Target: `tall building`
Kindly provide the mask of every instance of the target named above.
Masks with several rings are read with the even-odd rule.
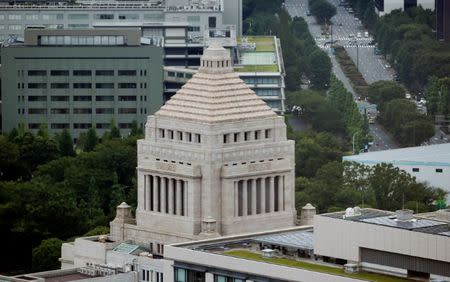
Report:
[[[425,9],[429,9],[434,10],[435,8],[435,0],[374,0],[375,5],[377,13],[381,16],[387,14],[391,13],[394,10],[399,9],[404,10],[410,8],[421,6]]]
[[[294,142],[286,139],[286,128],[283,118],[278,116],[234,73],[230,53],[219,45],[214,43],[204,52],[199,70],[155,115],[148,118],[144,140],[138,141],[138,204],[135,224],[111,223],[111,236],[115,241],[132,240],[140,244],[152,244],[152,248],[168,243],[275,228],[293,226],[296,215],[294,199]]]
[[[116,30],[93,29],[89,30],[66,30],[26,29],[24,43],[7,45],[2,48],[1,59],[2,124],[4,132],[8,132],[22,123],[30,130],[37,130],[43,122],[48,125],[51,132],[57,133],[67,128],[75,138],[82,132],[94,126],[100,136],[107,130],[113,119],[125,135],[134,120],[143,126],[147,115],[155,112],[162,104],[162,48],[142,45],[140,31],[136,29]]]
[[[436,0],[436,32],[437,40],[442,41],[450,41],[450,0]]]

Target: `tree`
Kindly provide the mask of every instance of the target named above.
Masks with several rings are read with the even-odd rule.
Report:
[[[64,129],[58,139],[59,147],[59,149],[61,156],[75,156],[75,152],[73,148],[73,143],[72,138],[70,134],[67,129]]]
[[[139,126],[136,120],[133,120],[131,127],[130,134],[130,136],[141,136],[145,133],[143,133],[143,129],[140,127]]]
[[[402,86],[397,83],[393,81],[378,81],[373,83],[369,86],[368,93],[368,97],[371,102],[380,106],[381,107],[386,103],[392,100],[405,98],[405,90]]]
[[[320,50],[316,50],[310,54],[309,59],[310,70],[309,71],[309,76],[311,80],[312,87],[316,89],[327,89],[330,83],[331,69],[332,66],[331,61],[324,51]]]
[[[85,143],[83,149],[85,152],[89,152],[94,150],[95,146],[98,144],[98,138],[95,129],[92,128],[88,130],[86,137]]]
[[[329,23],[331,18],[335,15],[337,11],[335,6],[327,1],[325,0],[309,0],[309,5],[311,13],[315,16],[319,24]]]
[[[18,165],[17,162],[19,158],[19,150],[18,146],[14,143],[10,142],[6,137],[0,135],[0,180],[14,180],[16,173],[13,173]]]
[[[34,272],[51,270],[60,268],[60,264],[59,259],[61,255],[61,248],[63,241],[57,238],[51,238],[42,241],[40,245],[32,250],[32,269]]]
[[[88,237],[92,236],[101,235],[109,234],[110,230],[109,227],[103,226],[97,226],[86,233],[82,235],[84,236],[82,237]]]

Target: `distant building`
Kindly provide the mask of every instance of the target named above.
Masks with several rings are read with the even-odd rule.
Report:
[[[450,227],[448,222],[427,219],[413,216],[413,212],[408,210],[400,210],[395,213],[370,209],[360,209],[356,207],[355,209],[348,208],[346,212],[340,212],[316,215],[314,221],[314,254],[325,257],[342,260],[346,263],[351,263],[360,268],[390,273],[399,273],[412,277],[430,278],[430,274],[438,276],[450,277]]]
[[[429,9],[434,10],[435,8],[435,0],[374,0],[377,13],[381,16],[387,14],[391,13],[394,10],[399,9],[404,10],[409,8],[421,6],[425,9]]]
[[[24,43],[4,43],[1,54],[2,127],[6,133],[22,123],[31,131],[37,131],[41,124],[47,124],[51,133],[59,133],[64,129],[68,129],[74,138],[91,127],[95,128],[100,137],[108,128],[113,119],[123,134],[127,134],[134,120],[143,127],[147,115],[154,113],[162,104],[162,57],[163,51],[160,47],[141,45],[140,31],[136,29],[107,30],[101,29],[77,30],[26,29]]]
[[[436,0],[436,32],[437,40],[442,41],[450,41],[450,0]]]
[[[414,177],[420,182],[425,182],[431,186],[438,187],[450,192],[450,143],[434,145],[414,147],[374,152],[364,153],[357,155],[347,156],[343,157],[343,161],[352,161],[367,165],[374,165],[382,163],[386,163],[391,164],[407,172]],[[450,202],[450,197],[448,197],[448,201]]]

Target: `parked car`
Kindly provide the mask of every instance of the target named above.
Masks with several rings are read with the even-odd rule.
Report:
[[[361,32],[357,32],[357,38],[361,38],[362,36]]]
[[[368,38],[369,36],[369,32],[367,31],[364,32],[364,37]]]

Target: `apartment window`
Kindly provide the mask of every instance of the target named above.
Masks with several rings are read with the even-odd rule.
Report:
[[[96,88],[99,89],[114,89],[114,83],[96,83]]]
[[[108,129],[110,125],[109,123],[97,123],[96,126],[97,129]]]
[[[136,101],[136,96],[119,96],[118,99],[120,101]]]
[[[67,108],[53,108],[55,109],[51,109],[51,114],[69,114],[69,109]]]
[[[28,89],[45,89],[47,88],[47,84],[45,83],[28,83]]]
[[[175,77],[175,72],[173,72],[169,71],[168,74],[169,77]]]
[[[137,84],[135,83],[118,83],[118,88],[121,89],[135,89],[137,86]]]
[[[414,172],[418,172],[421,170],[418,168],[412,168],[412,171]]]
[[[69,14],[68,17],[68,19],[75,20],[82,20],[89,19],[89,14]]]
[[[139,19],[139,15],[137,14],[119,14],[118,18],[120,19],[118,20],[135,20]]]
[[[9,20],[21,20],[22,18],[20,14],[9,14],[8,17]]]
[[[130,129],[132,127],[132,123],[119,123],[118,126],[120,129]]]
[[[91,70],[74,70],[73,73],[74,76],[91,76],[92,74]]]
[[[51,126],[52,129],[68,129],[70,128],[70,124],[68,123],[52,123]]]
[[[76,89],[88,89],[92,88],[92,84],[90,83],[73,83],[73,88]]]
[[[114,19],[114,14],[95,14],[94,17],[95,19],[104,20],[110,20]]]
[[[114,114],[114,108],[97,108],[96,110],[96,114]]]
[[[43,20],[62,20],[64,17],[64,15],[62,14],[43,14],[42,17]]]
[[[9,30],[21,30],[22,28],[22,26],[20,25],[10,25],[8,26]]]
[[[39,108],[32,108],[28,109],[28,114],[47,114],[47,109]]]
[[[73,96],[73,101],[83,102],[87,102],[92,100],[92,97],[90,96],[84,96],[76,95],[78,96]]]
[[[443,173],[443,169],[438,168],[434,170],[436,171],[434,172],[439,173]]]
[[[119,76],[136,76],[137,72],[136,70],[119,70],[118,73]]]
[[[29,123],[28,126],[29,129],[39,129],[41,124],[37,123]]]
[[[88,123],[74,123],[73,125],[74,129],[88,129],[92,128],[92,124]]]
[[[82,29],[89,28],[89,24],[68,24],[68,28],[73,29]]]
[[[193,32],[198,32],[200,31],[200,27],[198,26],[189,26],[188,29],[188,31]]]
[[[47,97],[45,96],[28,96],[28,101],[33,102],[45,102],[47,101]]]
[[[114,96],[110,95],[106,96],[96,96],[96,101],[106,102],[107,101],[114,101]]]
[[[69,71],[67,70],[51,70],[50,73],[51,76],[69,76]]]
[[[46,70],[29,70],[28,72],[28,76],[46,76],[47,74]]]
[[[73,110],[73,114],[90,114],[92,113],[92,109],[90,108],[74,108]]]
[[[119,108],[118,111],[119,114],[135,114],[137,113],[137,109],[135,108]]]
[[[114,76],[114,70],[96,70],[95,73],[96,76]]]
[[[39,20],[39,15],[37,14],[29,14],[25,15],[26,20]]]
[[[68,89],[70,87],[69,84],[70,83],[51,83],[51,88],[54,89]]]
[[[216,28],[216,17],[209,17],[208,20],[208,24],[209,28]]]
[[[51,99],[51,101],[56,102],[68,102],[69,100],[69,96],[52,96]]]

